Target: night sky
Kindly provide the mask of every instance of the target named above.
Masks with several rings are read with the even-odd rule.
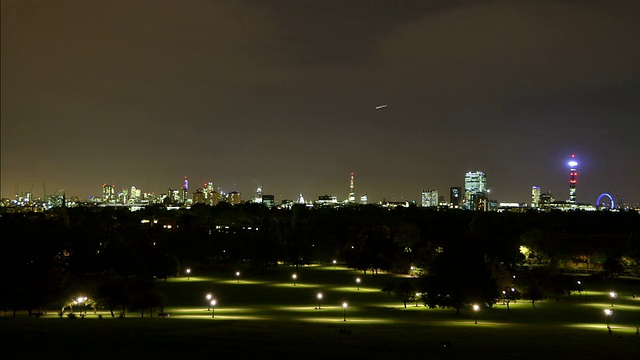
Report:
[[[303,196],[309,201],[326,194],[347,199],[350,173],[354,171],[356,197],[367,192],[370,202],[420,200],[421,189],[436,189],[448,200],[450,186],[463,186],[466,171],[485,171],[492,198],[502,202],[530,202],[533,184],[563,200],[568,200],[569,158],[573,152],[579,160],[577,202],[594,204],[599,194],[606,191],[626,202],[640,202],[640,0],[438,1],[321,0],[317,1],[91,1],[1,1],[2,39],[1,51],[2,198],[32,190],[35,197],[63,190],[67,196],[101,196],[102,183],[159,194],[181,186],[186,175],[192,192],[210,180],[222,191],[237,191],[250,199],[258,184],[278,201]]]

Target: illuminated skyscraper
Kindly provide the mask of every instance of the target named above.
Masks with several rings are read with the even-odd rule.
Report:
[[[185,176],[183,185],[181,189],[180,199],[180,203],[184,204],[187,203],[188,197],[188,183],[187,176]]]
[[[256,195],[255,196],[253,202],[258,203],[262,203],[263,201],[262,187],[261,187],[260,183],[257,183]]]
[[[349,193],[348,198],[348,203],[355,203],[356,199],[354,189],[354,174],[355,173],[351,172],[350,181]]]
[[[131,187],[130,196],[130,201],[139,201],[141,198],[141,194],[142,196],[141,190],[136,188],[137,187],[133,186]]]
[[[109,185],[105,183],[102,188],[103,196],[103,201],[106,202],[111,202],[115,201],[116,196],[115,195],[115,185]]]
[[[487,182],[485,173],[480,171],[468,172],[465,175],[465,190],[464,199],[465,199],[464,208],[472,210],[483,210],[487,197]]]
[[[571,160],[567,163],[570,167],[569,191],[569,198],[568,202],[573,204],[577,204],[576,190],[577,178],[578,174],[577,171],[577,167],[578,163],[575,158],[575,154],[571,154]]]
[[[538,186],[533,186],[532,189],[532,198],[531,207],[536,209],[540,207],[540,187]]]

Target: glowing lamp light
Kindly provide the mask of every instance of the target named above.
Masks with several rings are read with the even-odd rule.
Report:
[[[568,165],[572,167],[576,167],[578,164],[578,162],[573,160],[569,162]]]
[[[346,302],[345,301],[342,305],[344,310],[343,321],[346,321],[346,316],[347,306],[348,306]]]
[[[610,329],[610,318],[613,312],[613,311],[609,309],[605,309],[604,311],[606,319],[606,324],[608,329]]]

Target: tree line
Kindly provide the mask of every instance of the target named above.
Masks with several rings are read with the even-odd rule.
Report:
[[[570,271],[588,270],[599,276],[616,276],[625,272],[638,277],[640,220],[637,212],[539,212],[510,213],[440,210],[417,207],[387,209],[374,205],[356,205],[337,208],[311,208],[298,204],[290,209],[269,209],[261,204],[221,205],[215,206],[195,205],[188,209],[169,210],[159,205],[132,212],[125,209],[92,207],[62,208],[46,213],[18,213],[1,215],[3,258],[0,264],[5,275],[0,305],[4,311],[33,310],[54,306],[62,310],[74,305],[73,296],[81,289],[90,289],[93,295],[90,306],[114,309],[162,308],[162,299],[153,289],[154,279],[163,279],[180,274],[187,268],[227,269],[241,264],[256,271],[265,271],[283,264],[297,266],[315,263],[328,263],[335,259],[358,271],[412,273],[418,281],[389,284],[383,290],[393,292],[403,301],[421,301],[425,306],[460,308],[476,302],[491,307],[498,299],[527,298],[534,302],[548,294],[557,295],[575,288],[563,275]]]

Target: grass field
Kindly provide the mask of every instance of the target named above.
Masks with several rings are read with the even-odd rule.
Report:
[[[551,300],[536,302],[536,308],[526,301],[511,302],[509,310],[501,303],[492,308],[483,308],[475,314],[471,309],[463,309],[459,316],[451,309],[430,309],[412,302],[405,308],[400,301],[380,290],[388,279],[397,275],[356,273],[352,270],[330,265],[298,268],[281,268],[265,273],[241,272],[241,277],[231,273],[200,274],[158,281],[157,286],[165,301],[165,312],[170,312],[172,317],[140,317],[140,313],[128,313],[125,318],[111,318],[107,311],[89,312],[84,319],[57,318],[55,310],[37,319],[20,313],[16,318],[5,312],[0,319],[1,354],[3,359],[135,359],[205,357],[221,358],[276,357],[281,359],[298,358],[315,359],[424,357],[430,359],[604,359],[640,359],[640,337],[637,333],[640,322],[640,295],[640,281],[636,279],[618,279],[589,284],[587,277],[584,281],[586,292]],[[210,292],[218,302],[209,310],[204,296]],[[607,330],[604,308],[613,310],[610,320],[611,332]],[[612,290],[618,292],[612,308],[609,294]],[[318,301],[317,292],[324,294]],[[358,286],[356,277],[362,278]]]

